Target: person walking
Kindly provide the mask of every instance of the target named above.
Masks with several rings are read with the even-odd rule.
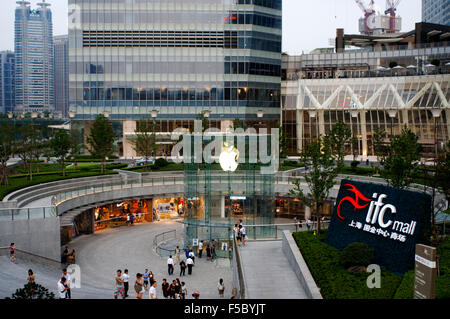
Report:
[[[165,299],[168,299],[169,295],[169,291],[170,285],[168,284],[166,279],[163,279],[162,286],[161,284],[162,288],[162,292]]]
[[[136,275],[136,281],[134,286],[136,294],[136,298],[138,299],[142,299],[143,295],[143,294],[145,291],[144,285],[143,278],[142,274],[138,273]]]
[[[186,264],[184,260],[181,260],[180,265],[180,276],[185,276],[185,274]]]
[[[11,262],[15,262],[16,261],[15,250],[15,244],[13,243],[11,243],[9,248],[10,252],[10,260]]]
[[[189,259],[190,257],[195,265],[195,255],[193,251],[191,250],[189,253]]]
[[[203,241],[200,241],[198,248],[198,255],[200,259],[202,258],[203,248]]]
[[[239,231],[241,239],[242,245],[245,246],[246,235],[246,231],[245,227],[241,224],[240,226],[239,224]]]
[[[309,219],[308,218],[306,222],[307,230],[310,231],[311,227],[311,220]]]
[[[186,246],[185,251],[186,260],[189,256],[190,250],[188,246]]]
[[[65,246],[65,248],[62,254],[61,259],[61,263],[63,264],[67,264],[67,259],[69,255],[68,246]]]
[[[211,249],[211,261],[213,261],[216,257],[216,255],[215,242],[213,242]]]
[[[182,299],[181,296],[182,291],[181,284],[180,280],[177,278],[176,277],[175,284],[176,290],[176,294],[177,298],[175,299]]]
[[[28,273],[27,280],[29,284],[35,283],[35,276],[31,268],[30,270],[29,268]]]
[[[58,281],[57,285],[59,297],[59,299],[66,299],[66,292],[68,288],[67,287],[65,281],[66,283],[66,281],[65,277],[60,277],[62,278]]]
[[[153,283],[156,282],[154,275],[151,270],[149,273],[149,279],[150,287],[153,286]]]
[[[209,261],[211,258],[211,249],[209,243],[206,248],[207,260]]]
[[[175,250],[175,263],[180,263],[180,249],[178,245]]]
[[[153,282],[153,284],[149,290],[149,295],[150,299],[157,299],[157,295],[156,291],[157,283],[155,282]]]
[[[129,280],[128,269],[125,269],[124,272],[123,277],[124,283],[123,281],[124,285],[124,290],[125,298],[126,298],[130,297],[128,296],[129,286]]]
[[[186,262],[188,269],[188,275],[192,275],[192,268],[194,264],[194,263],[191,257],[189,257],[186,261]]]
[[[71,299],[71,288],[70,290],[71,277],[69,273],[68,273],[66,268],[63,269],[63,273],[62,276],[67,280],[65,281],[67,288],[68,288],[66,292],[67,298],[67,299]]]
[[[225,288],[222,277],[219,281],[217,288],[218,288],[219,296],[220,298],[224,298],[224,292]]]
[[[148,269],[145,269],[145,271],[142,276],[143,276],[144,289],[147,290],[148,288],[149,280],[148,282],[149,277],[149,273]]]
[[[186,287],[185,282],[181,282],[181,294],[180,299],[186,299],[186,297],[188,293],[188,291]]]
[[[123,299],[125,299],[124,288],[123,282],[122,271],[121,270],[117,270],[117,273],[115,279],[115,284],[114,299],[118,299],[119,294],[122,298]]]
[[[176,299],[176,293],[177,289],[176,288],[176,284],[175,280],[173,280],[169,288],[169,295],[170,299]]]
[[[168,268],[168,272],[169,276],[173,274],[174,268],[174,261],[172,257],[172,255],[170,255],[167,261]]]
[[[194,294],[193,292],[192,296],[194,299],[199,299],[200,297],[200,293],[198,291],[194,291]]]

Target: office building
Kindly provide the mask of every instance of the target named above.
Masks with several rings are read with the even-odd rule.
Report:
[[[69,90],[69,74],[68,51],[68,35],[63,35],[61,36],[55,36],[53,40],[54,44],[54,86],[55,94],[54,98],[55,104],[55,113],[60,114],[64,118],[68,118]]]
[[[422,21],[435,24],[440,24],[450,26],[450,1],[446,0],[422,0]]]
[[[108,115],[121,135],[123,148],[118,154],[127,157],[137,156],[128,140],[133,138],[137,120],[155,115],[160,132],[171,132],[178,128],[191,128],[194,120],[202,113],[209,117],[210,125],[222,129],[229,127],[234,119],[239,118],[250,126],[273,127],[279,122],[280,110],[281,39],[282,33],[281,0],[241,0],[237,1],[221,0],[149,0],[131,1],[127,0],[89,1],[69,0],[69,62],[70,66],[69,85],[70,116],[76,121],[82,121],[86,136],[90,122],[99,114]]]
[[[53,111],[54,107],[53,56],[53,37],[52,14],[49,8],[50,4],[43,2],[38,4],[38,8],[34,9],[30,7],[29,2],[23,1],[18,1],[15,13],[15,82],[16,89],[15,92],[16,103],[14,112],[18,113],[27,112],[38,112]]]
[[[14,60],[15,56],[13,52],[9,51],[0,52],[0,113],[6,113],[12,111],[14,107],[15,103],[15,99],[14,72]]]

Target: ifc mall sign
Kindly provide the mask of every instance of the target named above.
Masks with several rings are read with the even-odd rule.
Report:
[[[342,180],[340,189],[325,242],[339,249],[343,249],[351,243],[356,242],[365,243],[374,249],[375,255],[373,262],[385,267],[395,272],[403,273],[414,267],[415,248],[416,243],[425,243],[425,233],[429,228],[431,213],[431,195],[393,188],[388,186],[364,183],[347,180]]]

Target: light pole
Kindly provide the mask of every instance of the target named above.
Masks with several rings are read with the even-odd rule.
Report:
[[[150,113],[150,114],[152,118],[152,128],[153,142],[156,146],[156,144],[155,128],[156,122],[155,118],[156,119],[159,113],[159,111],[157,110],[152,110]],[[154,149],[155,149],[153,145],[152,148],[152,154],[155,159],[155,153]]]
[[[354,149],[353,148],[353,153],[354,161],[356,161],[356,156],[357,152],[359,155],[359,140],[357,140],[357,146],[355,149],[355,143],[351,143],[354,145],[352,145]],[[353,119],[357,122],[358,122],[358,118],[359,112],[357,111],[351,111],[351,115]],[[354,136],[353,129],[352,131],[352,135]]]
[[[441,115],[441,109],[431,109],[431,112],[434,119],[434,144],[435,148],[434,161],[434,173],[433,180],[432,201],[432,224],[434,229],[435,223],[435,215],[434,211],[435,207],[434,208],[435,202],[435,196],[436,190],[435,192],[436,185],[437,173],[438,151],[438,139],[437,135],[438,131],[437,126],[437,120]]]
[[[393,110],[388,110],[388,114],[391,119],[391,139],[392,139],[394,134],[393,133],[393,122],[395,117],[396,119],[397,114],[397,110],[391,109]]]
[[[309,111],[308,114],[309,112],[309,116],[311,119],[315,119],[317,115],[316,111]],[[318,137],[318,126],[317,128],[318,124],[317,122],[316,125],[316,134]]]

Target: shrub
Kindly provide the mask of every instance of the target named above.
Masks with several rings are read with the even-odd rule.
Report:
[[[49,292],[48,289],[38,284],[34,283],[27,283],[23,288],[19,289],[17,289],[15,293],[12,295],[11,299],[22,299],[20,300],[27,299],[55,299],[55,296],[53,292]]]
[[[344,249],[342,251],[340,255],[340,261],[341,265],[347,268],[355,266],[367,266],[374,257],[374,252],[372,248],[365,244],[361,243],[351,243]]]
[[[155,168],[160,168],[165,167],[169,165],[169,162],[166,160],[162,158],[158,158],[158,160],[157,158],[154,164]]]
[[[356,169],[360,163],[359,161],[352,161],[351,164],[352,169]]]

